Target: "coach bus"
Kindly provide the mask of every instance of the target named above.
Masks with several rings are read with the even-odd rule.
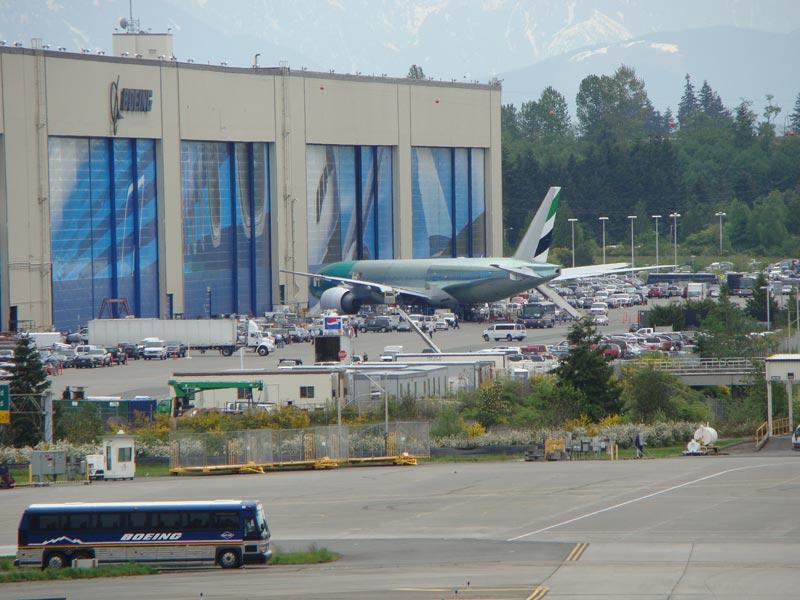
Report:
[[[677,272],[670,272],[668,273],[649,273],[647,276],[647,285],[653,285],[661,283],[673,284],[684,283],[697,283],[718,284],[720,279],[716,274],[704,272],[691,273]]]
[[[40,566],[44,568],[62,568],[70,566],[72,560],[80,558],[97,559],[99,564],[135,562],[156,565],[217,565],[223,568],[237,568],[245,564],[263,564],[271,558],[269,529],[261,502],[249,500],[218,500],[212,501],[113,503],[35,504],[26,509],[21,519],[18,532],[18,550],[15,562],[16,566]]]

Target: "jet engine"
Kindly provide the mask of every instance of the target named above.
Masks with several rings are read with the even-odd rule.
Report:
[[[320,297],[320,307],[323,311],[332,309],[344,314],[354,314],[358,312],[361,307],[363,302],[355,297],[352,291],[346,288],[338,286],[325,290]]]

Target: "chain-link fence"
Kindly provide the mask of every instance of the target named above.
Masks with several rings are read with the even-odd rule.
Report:
[[[269,464],[311,462],[326,458],[337,461],[398,456],[405,453],[418,457],[430,457],[430,427],[428,422],[395,422],[389,424],[388,435],[384,425],[340,426],[315,427],[303,429],[275,430],[267,429],[210,433],[174,432],[170,437],[170,469],[197,467],[220,467],[228,465]]]

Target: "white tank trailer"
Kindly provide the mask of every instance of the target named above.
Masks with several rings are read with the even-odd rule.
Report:
[[[687,454],[706,454],[710,448],[715,448],[715,444],[718,438],[718,432],[707,424],[698,428],[697,428],[693,435],[693,439],[687,444]]]

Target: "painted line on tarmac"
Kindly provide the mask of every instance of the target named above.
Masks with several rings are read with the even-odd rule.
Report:
[[[463,588],[458,588],[460,593],[475,592],[518,592],[522,591],[526,592],[531,589],[528,587],[465,587]],[[407,592],[453,592],[457,588],[447,587],[404,587],[402,588],[397,588],[392,591]]]
[[[525,600],[539,600],[543,598],[549,592],[549,588],[542,586],[536,586],[533,590],[531,594]]]
[[[601,509],[533,531],[526,533],[507,539],[509,542],[523,539],[530,536],[535,535],[566,525],[607,512],[682,488],[730,473],[750,469],[772,466],[779,466],[781,463],[768,463],[757,465],[751,465],[733,468],[725,470],[680,484],[623,502]]]
[[[588,547],[589,543],[577,543],[571,551],[566,558],[565,561],[578,561],[582,555]]]

